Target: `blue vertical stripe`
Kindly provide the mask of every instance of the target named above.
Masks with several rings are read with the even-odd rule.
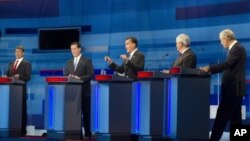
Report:
[[[0,103],[0,129],[4,129],[9,128],[9,118],[10,120],[9,113],[9,107],[10,95],[9,86],[7,85],[0,85],[1,92],[0,97],[1,102]]]
[[[99,106],[97,105],[101,105],[99,103],[99,87],[100,87],[98,83],[96,86],[96,90],[95,93],[96,91],[95,96],[95,105],[96,103],[95,108],[95,116],[96,114],[95,119],[95,131],[99,131],[99,119],[98,121],[99,117]]]
[[[49,92],[48,107],[49,107],[48,112],[49,113],[48,116],[48,122],[49,126],[48,124],[48,129],[53,129],[54,127],[54,119],[53,121],[54,117],[54,105],[53,107],[54,103],[54,92],[55,94],[54,87],[52,86],[48,86],[49,88],[48,87]]]
[[[141,83],[137,83],[136,86],[136,107],[135,105],[136,109],[136,120],[135,118],[136,122],[135,120],[136,124],[136,133],[138,133],[140,128],[140,121],[139,123],[140,115],[140,106],[139,108],[140,104],[140,101],[141,97],[140,99],[141,89]]]

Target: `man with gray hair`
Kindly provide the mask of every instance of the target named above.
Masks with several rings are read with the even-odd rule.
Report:
[[[226,60],[219,64],[211,65],[201,68],[204,72],[218,73],[223,72],[221,87],[221,97],[215,120],[210,139],[212,141],[219,141],[228,122],[230,121],[230,125],[241,124],[242,120],[241,113],[241,107],[243,96],[245,96],[246,92],[245,72],[246,66],[246,61],[247,57],[245,48],[237,41],[234,34],[232,30],[228,29],[224,29],[226,30],[221,31],[219,35],[220,40],[223,47],[228,50],[228,54]]]
[[[196,55],[194,54],[190,48],[190,39],[188,35],[184,34],[179,34],[176,38],[176,43],[177,51],[179,52],[179,56],[175,61],[173,65],[173,67],[179,67],[192,68],[196,68],[196,63],[197,63],[196,59]]]

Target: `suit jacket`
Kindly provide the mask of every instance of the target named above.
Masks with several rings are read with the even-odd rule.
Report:
[[[196,56],[192,51],[190,48],[187,50],[181,55],[176,59],[173,65],[173,67],[179,67],[192,68],[196,68],[197,61],[196,60]]]
[[[32,70],[31,64],[27,61],[23,59],[20,63],[18,67],[14,73],[13,69],[14,67],[15,61],[14,61],[10,63],[7,71],[7,76],[10,77],[14,76],[15,74],[19,74],[19,79],[25,82],[29,81],[31,78],[31,68]]]
[[[82,92],[84,96],[90,96],[90,92],[91,88],[90,83],[91,80],[94,76],[94,74],[92,62],[91,60],[86,58],[82,56],[81,57],[77,65],[76,70],[74,70],[74,58],[68,61],[66,64],[64,72],[64,75],[67,76],[70,74],[76,75],[76,76],[80,77],[80,79],[84,81],[82,89],[83,89],[83,92]]]
[[[221,92],[222,96],[226,95],[227,93],[231,93],[237,96],[244,96],[246,93],[246,82],[245,77],[246,61],[247,57],[245,48],[244,48],[238,41],[232,48],[229,52],[227,57],[225,61],[222,63],[214,65],[210,65],[209,67],[209,71],[212,73],[216,73],[224,71],[223,72],[223,74],[221,88]]]
[[[137,77],[137,73],[138,71],[142,71],[144,70],[145,58],[143,54],[137,50],[133,55],[131,59],[127,62],[123,62],[123,64],[119,66],[113,62],[114,63],[111,63],[109,67],[114,70],[120,73],[125,73],[125,76],[129,78],[136,79]]]

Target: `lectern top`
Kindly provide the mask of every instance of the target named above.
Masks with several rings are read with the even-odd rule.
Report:
[[[0,77],[0,84],[25,84],[25,82],[21,80],[17,79],[15,79],[12,77]]]
[[[83,83],[83,80],[79,80],[75,78],[66,76],[58,76],[60,77],[57,76],[55,77],[46,77],[45,80],[47,83]]]
[[[103,81],[101,82],[108,81],[133,81],[133,79],[122,76],[114,75],[96,75],[95,78],[96,81]]]
[[[139,80],[140,79],[145,79],[162,78],[169,78],[169,77],[178,75],[185,76],[207,76],[211,75],[209,73],[205,73],[203,72],[199,69],[195,69],[179,67],[174,67],[170,69],[169,68],[169,73],[166,73],[158,71],[142,71],[138,72],[137,76]]]
[[[137,78],[140,79],[147,79],[158,78],[156,79],[163,78],[168,78],[169,76],[169,74],[166,74],[159,71],[139,71],[137,75]]]
[[[175,68],[171,68],[169,71],[171,75],[188,75],[203,76],[209,76],[210,74],[211,73],[206,73],[202,71],[199,69],[184,68],[182,67],[173,67]]]

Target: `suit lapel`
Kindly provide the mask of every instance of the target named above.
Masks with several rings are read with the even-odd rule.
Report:
[[[182,61],[185,57],[185,56],[189,54],[191,50],[189,49],[191,48],[187,49],[180,57],[179,55],[178,62],[181,63]]]
[[[75,71],[76,72],[79,67],[80,62],[81,63],[82,58],[81,56],[77,64]],[[73,66],[74,66],[74,65],[73,64]]]
[[[79,69],[79,65],[83,63],[83,57],[81,56],[78,62],[75,72]],[[73,68],[74,68],[74,64],[72,63],[73,64]]]
[[[231,52],[234,52],[232,51],[237,50],[238,44],[237,46],[238,42],[236,42],[233,46],[230,51],[228,50],[227,56],[229,56]]]
[[[173,66],[178,66],[178,65],[180,61],[180,55],[175,61]]]
[[[24,64],[23,60],[20,63],[19,66],[17,67],[16,72],[18,72],[21,71],[22,67]],[[15,62],[14,63],[15,63]],[[14,65],[14,64],[13,64]],[[13,67],[14,67],[14,66]]]
[[[130,60],[133,61],[136,59],[136,56],[138,52],[138,49],[133,55]]]
[[[74,57],[69,63],[69,67],[70,71],[68,72],[75,72],[74,67],[74,62],[73,64],[74,60]]]
[[[23,62],[22,60],[16,70],[17,71],[19,71],[21,68],[23,64]]]
[[[182,54],[179,54],[178,58],[176,59],[173,66],[179,66],[181,63],[186,53],[188,53],[189,49],[187,50]]]
[[[138,53],[138,50],[136,51],[135,52],[131,58],[130,61],[133,62],[135,61],[137,53]],[[125,62],[124,64],[124,71],[125,73],[128,69],[128,66]]]

